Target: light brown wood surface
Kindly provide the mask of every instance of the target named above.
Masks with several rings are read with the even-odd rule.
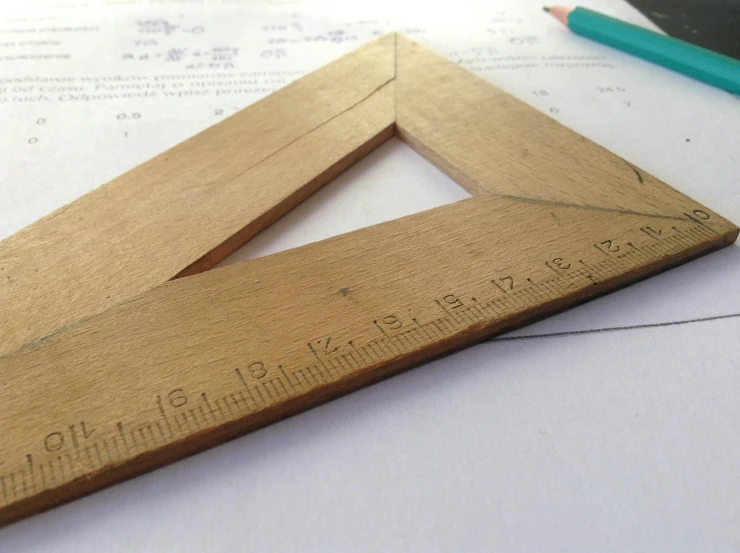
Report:
[[[0,264],[11,282],[2,284],[3,347],[0,367],[0,523],[5,523],[195,452],[490,335],[513,328],[731,243],[739,230],[717,214],[472,75],[399,35],[388,35],[297,82],[0,243]],[[474,198],[264,258],[166,282],[173,277],[202,272],[394,132],[474,193]]]
[[[313,73],[137,167],[0,242],[0,318],[3,322],[0,343],[1,355],[178,276],[194,274],[210,268],[394,133],[394,36],[386,36]]]

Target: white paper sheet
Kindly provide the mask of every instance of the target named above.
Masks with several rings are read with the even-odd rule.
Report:
[[[740,548],[740,402],[740,317],[740,249],[737,245],[509,335],[514,337],[655,324],[659,326],[485,343],[440,360],[196,456],[0,530],[0,552],[9,551],[509,551],[728,551]],[[421,3],[384,2],[362,7],[341,3],[134,0],[125,2],[51,2],[6,6],[0,29],[0,238],[5,236],[311,70],[390,29],[405,32],[728,217],[740,222],[740,103],[736,97],[570,34],[532,1]],[[395,139],[380,148],[226,261],[262,255],[456,200],[467,193]],[[647,26],[651,24],[624,2],[601,0],[587,6]],[[662,324],[713,317],[700,323]]]

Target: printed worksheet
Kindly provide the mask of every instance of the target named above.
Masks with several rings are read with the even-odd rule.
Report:
[[[0,551],[197,551],[286,550],[521,551],[730,550],[740,547],[740,475],[736,459],[740,441],[740,374],[740,248],[734,246],[538,323],[423,366],[359,392],[162,469],[0,530]],[[398,31],[430,47],[730,219],[740,223],[740,98],[569,33],[533,0],[466,1],[427,3],[200,0],[49,1],[3,5],[0,19],[0,239],[7,236],[113,178],[386,31]],[[393,138],[224,261],[223,265],[257,257],[465,198],[469,194],[399,140]],[[650,22],[624,1],[594,0],[587,7],[654,29]]]

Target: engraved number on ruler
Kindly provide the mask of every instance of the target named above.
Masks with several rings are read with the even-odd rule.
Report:
[[[420,322],[410,309],[392,309],[367,322],[378,330],[374,339],[361,343],[351,340],[340,340],[331,334],[306,343],[306,357],[301,365],[288,367],[265,359],[248,359],[241,366],[228,368],[234,376],[234,388],[228,393],[212,397],[206,392],[174,387],[155,396],[156,419],[131,423],[79,420],[59,425],[40,434],[38,444],[28,444],[40,454],[24,453],[12,464],[0,458],[0,506],[8,505],[45,489],[55,487],[110,464],[123,461],[206,428],[240,418],[337,379],[355,370],[378,365],[418,349],[428,343],[443,340],[473,324],[501,320],[525,308],[545,303],[623,273],[636,264],[665,259],[670,255],[715,237],[717,233],[707,225],[710,215],[699,209],[685,214],[687,220],[652,223],[627,231],[624,236],[601,237],[578,259],[555,253],[525,274],[492,274],[474,293],[449,290],[430,300],[439,315]]]

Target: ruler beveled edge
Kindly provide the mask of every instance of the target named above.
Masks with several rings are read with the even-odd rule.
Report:
[[[192,454],[298,413],[404,370],[452,352],[494,335],[523,326],[576,304],[589,300],[725,246],[737,237],[737,232],[716,235],[713,239],[679,251],[674,254],[639,267],[632,271],[619,273],[611,279],[600,282],[599,286],[576,290],[545,304],[538,304],[492,323],[475,325],[436,343],[432,347],[414,350],[368,370],[352,373],[344,380],[334,382],[259,411],[252,417],[246,417],[200,431],[158,449],[147,451],[120,464],[111,464],[55,488],[47,490],[0,508],[0,526],[117,482],[165,465]],[[191,286],[207,274],[171,283],[169,287]],[[366,228],[325,241],[353,241]],[[253,262],[246,262],[229,268],[233,275],[246,268]],[[309,245],[268,257],[281,257],[315,245]],[[426,216],[426,212],[404,218],[410,220]],[[396,223],[392,221],[375,226],[376,230]],[[94,328],[95,320],[107,314],[103,313],[88,321]],[[443,211],[453,206],[442,206],[438,211]],[[64,341],[64,335],[54,339]]]

